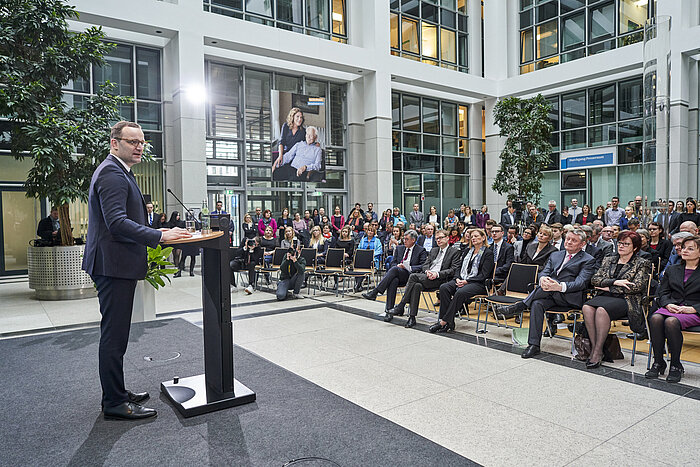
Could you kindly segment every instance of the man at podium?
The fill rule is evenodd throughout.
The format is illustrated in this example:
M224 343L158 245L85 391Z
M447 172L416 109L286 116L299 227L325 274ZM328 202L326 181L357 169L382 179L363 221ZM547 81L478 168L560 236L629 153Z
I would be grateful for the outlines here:
M184 229L179 228L155 230L146 226L146 204L137 183L131 167L141 161L145 140L140 125L132 122L121 121L112 126L110 138L110 153L93 174L89 191L89 218L88 233L82 267L92 278L97 288L101 316L101 334L99 348L99 371L103 394L102 399L103 414L106 419L136 420L156 416L156 411L139 404L149 398L148 392L136 393L126 390L124 382L123 357L127 348L135 289L138 280L146 278L147 258L146 246L156 247L158 243L192 236Z

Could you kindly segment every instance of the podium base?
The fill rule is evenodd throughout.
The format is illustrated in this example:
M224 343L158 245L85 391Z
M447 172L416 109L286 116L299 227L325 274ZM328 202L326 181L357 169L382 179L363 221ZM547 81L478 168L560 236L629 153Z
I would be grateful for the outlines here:
M176 382L172 380L161 383L161 392L169 399L182 415L187 418L256 401L256 394L240 382L234 379L234 393L219 395L208 394L205 381L205 374L180 379Z

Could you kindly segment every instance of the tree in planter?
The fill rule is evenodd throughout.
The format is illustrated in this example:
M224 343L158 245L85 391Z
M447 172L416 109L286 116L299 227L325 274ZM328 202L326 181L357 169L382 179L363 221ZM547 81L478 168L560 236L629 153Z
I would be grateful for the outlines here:
M89 79L91 65L104 66L104 55L114 46L103 42L104 35L100 28L91 27L81 34L68 31L67 19L78 18L77 11L60 0L4 0L0 9L0 115L9 116L10 124L9 141L12 155L19 160L30 156L35 164L28 174L24 187L28 197L46 198L59 208L61 243L65 245L74 245L68 205L76 200L87 201L92 173L109 152L109 122L119 120L119 105L132 99L112 95L113 85L108 83L100 87L96 95L89 98L84 108L69 108L62 100L62 87L72 80Z
M494 121L500 128L500 135L507 138L500 156L502 161L491 189L502 195L507 194L509 199L526 199L538 203L541 197L541 183L543 176L542 172L550 163L551 150L550 137L553 127L548 116L551 106L542 94L529 99L522 99L515 97L510 97L497 102L494 111Z

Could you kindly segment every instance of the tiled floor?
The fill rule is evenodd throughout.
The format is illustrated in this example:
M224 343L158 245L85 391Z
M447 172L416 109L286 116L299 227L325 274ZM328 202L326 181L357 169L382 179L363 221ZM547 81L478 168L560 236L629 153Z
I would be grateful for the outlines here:
M700 401L690 395L694 386L700 386L700 366L688 362L682 386L674 385L673 393L629 382L630 371L644 373L646 359L640 355L637 366L629 368L629 351L623 360L592 373L582 369L583 363L569 360L569 344L565 339L543 339L543 351L557 354L542 359L524 360L512 349L510 330L494 327L476 340L474 322L458 321L457 333L447 336L429 334L423 323L414 329L404 329L404 317L385 324L377 315L385 304L358 299L355 295L342 298L322 294L307 299L276 302L273 295L262 291L247 296L242 290L232 294L235 343L355 403L475 461L487 465L617 465L624 464L669 465L694 464L700 452L691 439L700 426ZM33 299L26 283L0 285L0 330L1 334L46 331L79 323L95 323L99 318L96 298L69 302L40 302ZM181 317L201 326L200 276L181 278L156 294L158 317ZM430 322L436 316L422 312L420 323ZM617 368L625 370L610 378ZM245 375L237 375L244 384Z

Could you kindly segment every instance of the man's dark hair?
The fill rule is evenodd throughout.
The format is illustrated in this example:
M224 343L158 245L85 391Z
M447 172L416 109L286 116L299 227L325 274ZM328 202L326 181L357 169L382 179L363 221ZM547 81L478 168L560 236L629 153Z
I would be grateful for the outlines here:
M138 123L126 121L120 121L111 127L111 131L110 138L112 139L121 138L122 130L126 127L131 127L140 129L142 127Z
M616 198L619 202L619 197L615 196L610 199L612 200L616 200Z
M631 225L640 225L639 219L633 218L628 221L628 227L631 223Z

